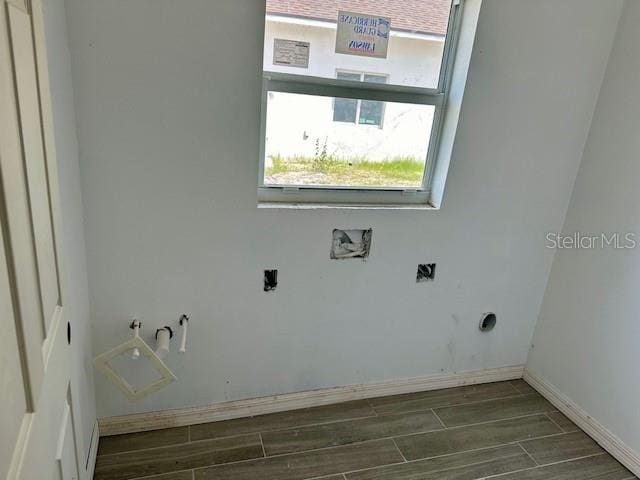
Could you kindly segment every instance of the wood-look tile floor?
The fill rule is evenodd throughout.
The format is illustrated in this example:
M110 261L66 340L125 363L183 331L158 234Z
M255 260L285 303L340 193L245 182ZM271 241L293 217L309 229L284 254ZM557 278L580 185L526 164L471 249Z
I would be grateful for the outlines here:
M522 380L512 381L385 397L240 419L100 438L95 480L145 479L152 480L469 480L479 479L516 480L623 480L636 478Z

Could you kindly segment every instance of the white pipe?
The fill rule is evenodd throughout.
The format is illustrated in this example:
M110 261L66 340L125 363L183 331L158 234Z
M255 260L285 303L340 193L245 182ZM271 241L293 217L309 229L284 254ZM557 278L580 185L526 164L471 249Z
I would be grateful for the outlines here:
M139 330L141 323L136 319L134 319L131 325L131 327L134 331L134 338L139 336ZM139 348L135 347L132 351L131 358L133 360L137 360L140 356L140 352Z
M179 353L185 353L186 351L187 328L187 327L189 319L186 315L182 314L184 315L180 318L180 324L182 327L181 343L180 344Z
M169 327L164 327L157 330L156 335L156 349L155 354L161 359L166 358L169 352L170 344L170 340L172 336L172 333Z

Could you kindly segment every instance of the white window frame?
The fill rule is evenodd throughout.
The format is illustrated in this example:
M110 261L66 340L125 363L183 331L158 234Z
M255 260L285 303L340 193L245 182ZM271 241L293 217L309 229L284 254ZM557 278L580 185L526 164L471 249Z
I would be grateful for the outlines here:
M263 75L261 119L261 138L259 168L258 199L259 203L268 205L275 204L295 205L299 204L361 206L400 206L405 205L430 206L431 187L436 166L444 119L444 112L447 102L454 66L455 54L462 21L462 12L465 0L453 0L450 13L437 88L431 88L362 82L267 71ZM388 187L324 186L301 185L281 186L264 184L266 126L267 116L267 104L269 92L293 93L298 94L403 103L422 105L433 105L435 109L431 131L428 135L429 146L421 186L417 188Z
M352 99L356 101L356 114L354 122L345 122L334 120L332 116L332 121L338 123L342 123L353 124L360 127L367 128L373 128L382 129L384 126L384 122L386 107L386 102L383 102L380 124L364 124L359 122L360 118L361 106L362 99ZM365 75L381 77L385 77L385 82L379 84L388 84L390 76L388 74L360 71L348 69L336 68L336 79L338 74L343 73L358 75L360 76L360 80L362 83ZM334 98L332 115L334 114L335 110L335 98Z

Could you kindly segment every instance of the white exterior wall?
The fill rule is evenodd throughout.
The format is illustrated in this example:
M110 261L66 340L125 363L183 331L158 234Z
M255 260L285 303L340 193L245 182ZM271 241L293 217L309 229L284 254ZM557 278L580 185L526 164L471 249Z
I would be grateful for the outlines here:
M376 161L390 158L410 156L420 160L426 159L434 108L426 106L391 103L385 103L382 126L366 125L333 121L333 99L328 97L294 96L272 92L269 96L267 142L266 149L268 166L270 154L313 156L317 139L322 146L326 139L328 153L341 157L360 158ZM297 21L302 23L292 23L292 19L270 18L266 25L264 51L264 70L332 78L336 77L337 71L350 71L386 75L389 83L433 88L437 86L444 43L442 39L407 38L391 33L387 58L383 59L335 53L336 27L324 22ZM273 65L273 50L275 38L310 42L309 69Z

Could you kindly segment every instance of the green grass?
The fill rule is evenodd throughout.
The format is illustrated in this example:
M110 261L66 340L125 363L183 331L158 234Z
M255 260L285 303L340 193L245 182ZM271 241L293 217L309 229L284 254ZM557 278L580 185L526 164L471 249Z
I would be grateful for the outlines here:
M279 155L271 156L271 165L265 169L265 184L288 185L327 185L350 186L391 186L396 187L405 186L416 187L421 185L424 166L424 162L411 157L397 157L375 162L364 159L349 159L320 154L313 157L294 156L286 158Z

